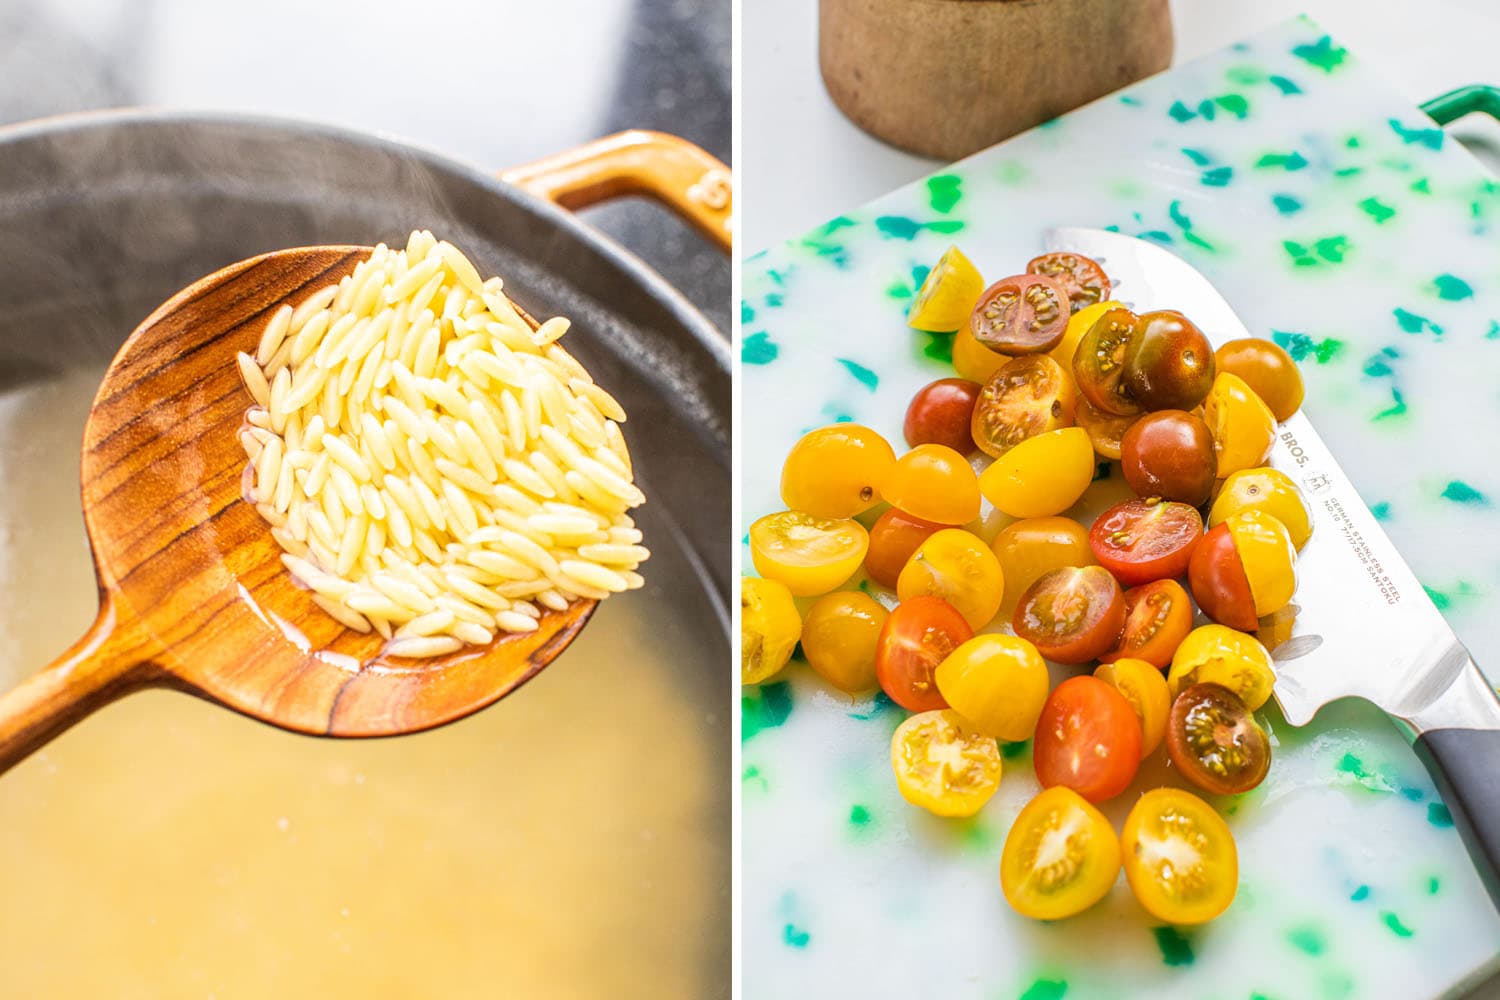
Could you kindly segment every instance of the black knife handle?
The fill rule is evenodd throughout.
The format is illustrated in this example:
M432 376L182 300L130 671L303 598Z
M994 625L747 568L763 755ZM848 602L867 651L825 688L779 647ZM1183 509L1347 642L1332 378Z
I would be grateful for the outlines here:
M1433 778L1495 907L1500 908L1500 730L1441 728L1422 732L1415 741L1414 750Z

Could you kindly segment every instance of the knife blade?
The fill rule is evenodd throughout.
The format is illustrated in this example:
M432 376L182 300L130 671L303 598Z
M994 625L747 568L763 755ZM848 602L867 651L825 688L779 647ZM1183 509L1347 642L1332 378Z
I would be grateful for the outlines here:
M1269 463L1300 485L1312 514L1313 532L1296 559L1297 587L1293 600L1299 607L1291 637L1272 650L1277 676L1273 694L1290 724L1306 725L1323 704L1347 696L1365 697L1400 722L1439 785L1491 894L1500 903L1500 701L1302 410L1277 427L1276 443ZM1196 323L1214 345L1252 335L1210 281L1180 257L1148 241L1104 230L1060 226L1045 234L1047 250L1076 252L1097 260L1111 280L1117 299L1137 312L1174 308Z

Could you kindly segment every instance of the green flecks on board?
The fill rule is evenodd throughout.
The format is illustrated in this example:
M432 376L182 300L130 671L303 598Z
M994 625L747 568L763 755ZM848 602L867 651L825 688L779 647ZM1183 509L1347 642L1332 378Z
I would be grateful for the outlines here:
M1371 196L1359 202L1358 207L1373 219L1375 223L1382 224L1397 214L1396 209L1382 202L1378 198Z
M1428 878L1427 889L1429 895L1437 895L1440 891L1441 886L1440 879L1434 875Z
M1473 297L1473 289L1467 282L1451 274L1445 273L1436 277L1433 281L1433 285L1439 297L1449 301L1457 301Z
M1408 411L1408 407L1400 390L1393 387L1391 391L1393 402L1391 406L1375 414L1373 419L1379 421L1399 417L1403 415Z
M1244 96L1237 93L1230 93L1213 98L1213 103L1239 120L1248 117L1250 109L1249 102Z
M921 353L925 357L947 365L952 365L954 334L950 333L923 332L927 342L922 347Z
M897 279L889 284L886 288L885 293L889 298L900 300L904 300L911 299L914 294L912 288L904 281Z
M1029 172L1024 165L1016 161L1004 161L997 165L995 177L999 183L1009 186L1017 186L1028 180L1030 176Z
M961 184L963 179L957 174L943 174L929 177L926 182L930 206L933 210L942 214L948 214L962 198Z
M1196 165L1201 167L1208 166L1212 161L1212 157L1202 151L1192 148L1185 147L1180 150L1186 157Z
M763 775L757 766L750 766L745 768L742 774L742 783L752 787L757 787L760 791L764 792L769 790L769 782Z
M1200 178L1202 185L1213 187L1225 187L1231 182L1233 172L1232 167L1226 166L1221 166L1204 171Z
M784 301L782 293L769 293L764 298L764 304L769 308L778 308L782 306Z
M849 815L849 823L853 826L860 828L867 827L871 821L871 815L867 807L857 804L852 806Z
M789 946L799 949L805 949L809 943L810 937L809 933L796 927L793 923L789 922L784 925L783 934L783 942Z
M1423 584L1423 589L1438 610L1445 611L1451 608L1458 601L1475 597L1478 593L1478 589L1471 583L1460 580L1453 587L1446 591Z
M1303 93L1301 89L1295 82L1284 76L1278 75L1271 75L1266 79L1273 85L1284 95L1291 95Z
M1346 235L1335 235L1316 240L1311 246L1294 241L1288 240L1282 243L1283 248L1292 259L1293 266L1302 267L1320 266L1325 263L1335 264L1342 263L1351 246Z
M1173 926L1160 926L1152 929L1156 942L1161 952L1163 963L1169 966L1188 966L1194 963L1195 957L1191 944L1191 940Z
M1416 193L1427 194L1431 194L1429 178L1424 177L1410 184L1409 189Z
M1344 48L1334 45L1330 36L1325 35L1315 43L1297 45L1292 50L1292 54L1326 73L1330 73L1343 63L1348 53Z
M1364 900L1370 896L1370 888L1367 884L1362 884L1354 890L1349 899L1354 902L1359 902Z
M873 697L870 705L865 711L848 713L850 718L862 721L870 721L891 713L900 713L900 708L883 691L879 691Z
M747 742L763 730L781 726L789 716L793 707L790 682L781 681L745 689L741 696L742 742Z
M1393 118L1389 120L1390 127L1402 140L1406 144L1417 144L1436 151L1441 148L1445 134L1440 128L1430 127L1409 127L1404 125L1398 120Z
M1344 342L1336 338L1329 337L1317 340L1304 333L1272 330L1272 339L1292 357L1294 361L1301 362L1311 358L1319 364L1327 364L1339 356L1345 348Z
M1442 498L1458 503L1482 506L1489 506L1489 501L1485 494L1466 483L1459 480L1453 480L1448 483L1440 494Z
M1064 980L1043 979L1039 978L1031 983L1019 996L1019 1000L1063 1000L1068 990L1068 983Z
M756 314L754 309L748 301L742 300L741 305L741 319L742 325L748 325L753 321Z
M877 388L879 383L879 377L874 371L854 361L842 358L838 358L837 360L855 379L873 393Z
M1170 245L1173 241L1171 234L1160 230L1146 230L1137 234L1139 238L1161 243Z
M807 235L812 238L817 239L825 238L842 229L855 226L855 221L847 216L837 216L825 224L810 231Z
M1399 327L1406 333L1413 334L1429 331L1435 335L1441 336L1444 331L1442 327L1428 318L1399 307L1393 310L1393 316L1396 320Z
M1302 925L1291 929L1287 933L1286 938L1291 945L1309 956L1319 956L1325 952L1327 945L1326 937L1320 929L1312 925Z
M1492 318L1488 329L1484 335L1484 339L1489 340L1495 340L1500 339L1500 320L1493 320Z
M963 223L956 220L942 220L927 222L922 222L903 216L882 216L875 219L876 228L886 237L911 241L924 230L944 234L955 233L963 229Z
M1381 919L1390 930L1399 937L1406 938L1412 937L1414 932L1403 924L1398 915L1392 911L1382 911Z
M1023 756L1030 751L1031 742L1028 740L1013 742L1001 742L999 747L1002 758L1009 760Z
M1434 826L1442 828L1452 828L1453 822L1451 812L1447 806L1440 802L1432 802L1428 804L1427 815L1428 822Z
M1336 764L1337 771L1350 777L1356 783L1371 791L1382 793L1390 793L1395 791L1397 786L1384 776L1376 772L1367 769L1361 759L1351 752L1346 752Z
M1196 113L1187 107L1182 101L1179 100L1172 103L1168 110L1168 115L1176 121L1182 123L1197 117Z
M1298 152L1294 150L1288 153L1267 153L1261 156L1255 163L1255 168L1264 168L1279 167L1287 171L1296 171L1308 167L1308 161Z
M1298 211L1303 207L1301 201L1291 195L1283 194L1277 194L1272 196L1272 202L1275 208L1283 215L1289 215Z
M1127 94L1123 94L1118 97L1120 103L1130 106L1137 107L1142 105L1142 101L1133 95Z
M1245 86L1252 85L1264 79L1264 72L1259 66L1243 64L1229 67L1225 73L1226 79L1233 83Z
M1383 501L1374 505L1370 508L1372 514L1376 520L1381 522L1388 521L1391 515L1391 505L1389 501Z
M763 331L745 336L742 342L742 363L749 365L767 365L776 359L779 353L779 347L771 341L768 333Z

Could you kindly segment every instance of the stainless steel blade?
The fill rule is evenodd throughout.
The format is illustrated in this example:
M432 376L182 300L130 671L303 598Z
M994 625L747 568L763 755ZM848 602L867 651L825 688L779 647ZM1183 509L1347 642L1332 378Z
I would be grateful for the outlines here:
M1312 510L1314 531L1297 559L1298 586L1293 601L1300 607L1292 638L1273 650L1278 676L1274 694L1291 724L1306 724L1323 704L1344 696L1365 697L1398 718L1416 720L1453 682L1469 661L1466 652L1304 414L1300 412L1281 425L1270 463L1300 484ZM1174 309L1191 318L1215 345L1251 334L1207 278L1180 258L1155 244L1109 231L1059 227L1046 234L1047 249L1079 252L1100 262L1118 292L1113 296L1138 311Z

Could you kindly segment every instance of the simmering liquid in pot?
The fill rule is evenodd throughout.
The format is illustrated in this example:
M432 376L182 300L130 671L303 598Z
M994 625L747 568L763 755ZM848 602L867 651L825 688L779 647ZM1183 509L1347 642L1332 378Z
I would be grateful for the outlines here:
M607 601L567 653L515 695L474 717L435 732L374 742L320 740L288 734L176 692L144 692L106 708L0 779L0 995L49 998L270 997L701 997L728 995L728 727L722 703L722 665L711 660L722 629L707 599L663 591L661 581L692 578L659 504L646 504L640 518L653 552L646 590ZM7 372L0 356L0 690L55 658L89 625L97 608L78 497L78 452L84 419L104 369Z

